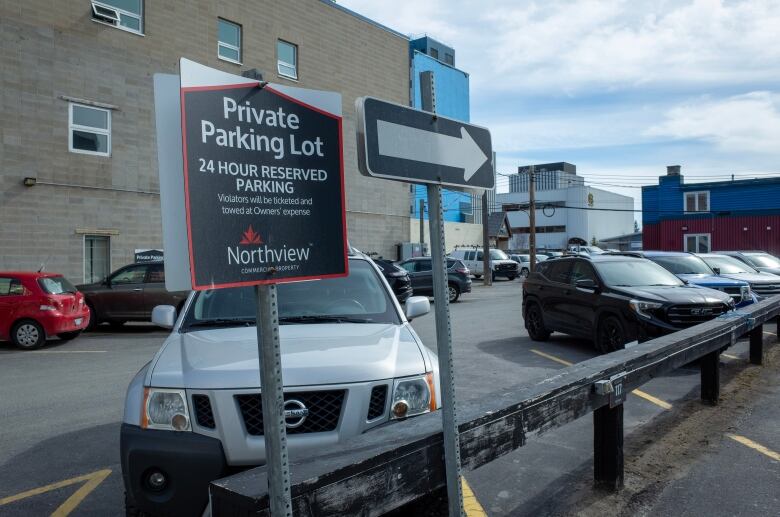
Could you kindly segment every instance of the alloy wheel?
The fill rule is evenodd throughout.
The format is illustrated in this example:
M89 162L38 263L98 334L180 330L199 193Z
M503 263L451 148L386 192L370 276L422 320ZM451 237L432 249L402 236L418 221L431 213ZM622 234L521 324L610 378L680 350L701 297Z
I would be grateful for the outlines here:
M38 343L40 336L39 332L35 325L28 323L18 326L16 333L17 342L22 346L29 347L33 346Z

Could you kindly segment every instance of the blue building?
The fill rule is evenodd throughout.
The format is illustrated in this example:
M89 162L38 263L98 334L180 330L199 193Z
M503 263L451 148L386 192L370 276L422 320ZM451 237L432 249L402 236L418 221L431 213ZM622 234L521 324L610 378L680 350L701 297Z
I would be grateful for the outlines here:
M429 37L425 36L410 41L410 97L414 108L422 109L422 99L420 77L421 72L433 72L435 80L436 111L439 115L468 122L470 118L469 93L469 75L455 67L455 50ZM463 192L444 190L442 204L446 221L459 222L467 222L473 212L471 195ZM410 209L413 218L419 218L420 199L427 199L426 188L421 185L411 185L413 197Z

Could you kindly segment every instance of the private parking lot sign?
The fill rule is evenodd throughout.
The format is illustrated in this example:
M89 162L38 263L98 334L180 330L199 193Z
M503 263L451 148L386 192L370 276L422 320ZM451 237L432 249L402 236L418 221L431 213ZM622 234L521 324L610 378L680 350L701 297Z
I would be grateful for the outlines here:
M342 276L347 274L342 137L341 99L338 94L264 83L217 71L182 58L180 95L185 215L192 289L215 288Z

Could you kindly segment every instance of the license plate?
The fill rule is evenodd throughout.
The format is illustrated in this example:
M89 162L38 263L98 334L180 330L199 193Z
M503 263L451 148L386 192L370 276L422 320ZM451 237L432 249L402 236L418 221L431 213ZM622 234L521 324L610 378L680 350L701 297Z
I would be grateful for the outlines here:
M84 318L77 318L74 320L74 324L78 326L79 324L80 326Z

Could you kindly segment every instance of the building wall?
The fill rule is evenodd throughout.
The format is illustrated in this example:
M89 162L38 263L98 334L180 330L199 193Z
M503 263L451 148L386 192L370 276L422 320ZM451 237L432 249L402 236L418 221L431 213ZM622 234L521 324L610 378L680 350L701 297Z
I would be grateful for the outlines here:
M686 184L682 175L667 175L659 178L659 186L643 187L643 248L648 250L684 251L684 234L710 234L711 250L764 250L774 254L780 254L780 209L777 204L780 197L780 178ZM701 213L684 213L684 198L685 192L709 191L710 211Z
M78 282L82 280L83 233L110 234L112 269L132 261L135 248L158 248L162 245L154 123L152 74L176 73L180 56L236 74L251 67L261 70L265 80L309 88L337 91L343 95L347 220L350 243L358 248L391 256L397 243L409 240L409 187L401 183L362 177L356 167L354 100L359 96L370 95L409 105L409 40L323 0L233 0L216 3L205 0L169 2L145 1L145 34L141 36L92 21L89 2L82 0L60 0L55 10L50 1L0 2L0 124L0 269L37 269L41 262ZM68 152L68 104L63 95L117 106L112 112L112 154L109 158ZM243 66L217 59L217 17L242 24ZM289 81L276 74L276 39L298 44L299 81ZM24 188L22 177L37 177L39 185Z
M445 221L444 225L445 233L445 249L448 254L457 247L466 247L477 246L482 247L483 241L482 225ZM412 221L410 227L411 242L419 242L419 222ZM424 225L425 238L425 242L430 243L430 234L427 220Z

